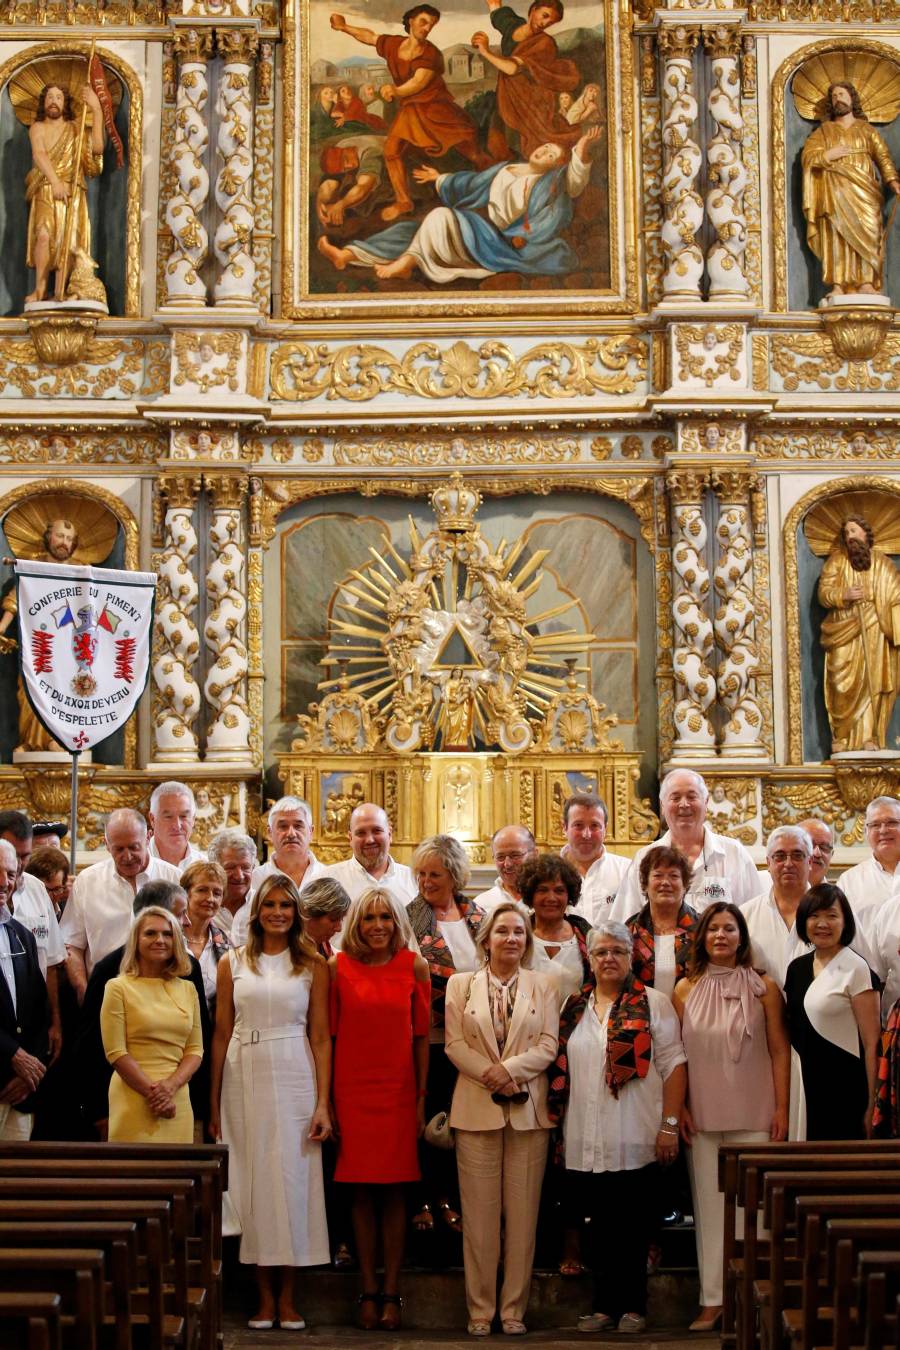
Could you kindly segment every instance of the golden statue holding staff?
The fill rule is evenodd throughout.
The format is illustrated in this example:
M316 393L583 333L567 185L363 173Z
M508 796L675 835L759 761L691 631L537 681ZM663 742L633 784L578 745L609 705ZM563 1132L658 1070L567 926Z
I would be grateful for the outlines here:
M91 227L85 190L85 180L102 172L105 135L99 98L86 83L81 91L85 107L91 110L93 118L89 137L76 124L71 95L55 85L44 86L39 97L37 114L29 132L34 166L26 177L26 199L30 206L26 262L36 273L35 287L26 301L46 300L50 273L56 272L56 299L64 300L69 269L79 249L90 256L91 246Z
M25 263L35 269L35 284L25 303L31 306L44 302L89 301L105 309L105 291L94 273L96 265L91 253L91 225L87 197L87 182L103 173L107 136L113 141L119 168L124 162L124 149L113 119L123 91L117 79L110 92L102 63L92 42L90 51L80 54L65 51L29 63L16 71L6 86L17 118L28 130L33 164L25 179L25 197L29 207ZM50 278L55 272L55 284L51 293Z
M871 498L857 501L848 496L825 503L814 511L804 527L813 552L829 552L818 583L818 601L828 612L821 625L821 643L825 654L824 693L832 734L832 753L856 750L877 750L886 748L889 724L900 685L900 575L884 548L875 545L877 534L872 521L887 527L883 542L896 548L896 526L888 516L892 503L879 502L872 494L852 494L852 498ZM866 516L851 509L858 504L867 509ZM841 515L835 531L835 516Z
M868 95L875 101L873 76L858 53L846 53L817 58L795 76L793 91L796 104L803 117L818 116L821 125L808 137L802 151L803 186L802 191L808 246L821 262L823 278L833 298L849 293L883 294L886 234L882 219L885 185L900 195L900 176L885 142L869 120L891 121L896 114L897 89L885 90L876 107L863 110ZM860 69L859 88L848 76L856 73L854 62ZM892 70L888 85L897 85L898 72ZM822 92L823 77L833 77Z

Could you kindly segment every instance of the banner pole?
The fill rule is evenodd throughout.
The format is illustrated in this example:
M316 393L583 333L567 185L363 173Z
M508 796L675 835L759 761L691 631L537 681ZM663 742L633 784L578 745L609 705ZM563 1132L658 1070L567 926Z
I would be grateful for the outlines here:
M74 880L76 872L76 857L78 821L78 769L79 751L72 754L71 794L70 811L70 876Z

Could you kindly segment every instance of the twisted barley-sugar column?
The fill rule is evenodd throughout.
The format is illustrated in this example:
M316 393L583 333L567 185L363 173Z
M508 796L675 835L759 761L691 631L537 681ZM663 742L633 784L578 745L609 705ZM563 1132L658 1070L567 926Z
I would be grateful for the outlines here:
M672 513L672 605L674 636L672 664L677 696L673 718L675 735L671 761L708 758L716 754L714 730L708 713L716 697L716 678L709 664L713 646L713 627L710 618L710 577L705 555L708 533L704 517L704 501L709 482L707 472L681 468L668 471L666 482Z
M662 137L663 143L663 195L665 215L661 236L666 266L663 277L663 299L693 301L700 298L700 284L704 260L695 236L703 222L704 203L695 185L702 161L701 149L692 137L692 129L699 113L694 86L693 56L700 32L699 28L680 25L663 25L659 30L658 45L664 56Z
M741 110L741 86L740 69L741 37L739 25L719 24L703 30L704 44L711 61L712 83L708 97L708 108L715 127L707 146L707 157L709 188L706 197L706 213L717 235L707 254L710 299L745 299L751 289L744 272L744 255L749 240L744 203L748 174L742 159L743 120Z
M165 268L167 307L193 309L207 307L207 293L199 272L208 254L208 235L202 221L209 193L209 175L205 165L209 136L206 111L208 100L207 62L212 50L212 33L208 30L178 28L174 38L174 49L178 64L178 78L172 163L178 186L166 206L165 218L173 239L173 248Z
M750 494L757 476L748 469L714 469L711 483L720 500L719 517L715 533L720 552L714 572L714 587L718 602L714 619L715 634L723 655L716 674L718 701L727 714L720 742L720 753L731 758L766 759L767 752L762 740L763 718L757 697L756 674L759 663L754 602L753 555L753 531L750 502Z
M161 476L158 489L165 499L163 550L159 557L160 597L156 618L152 670L157 692L153 713L154 759L159 762L197 763L198 743L194 728L200 707L200 689L192 673L199 656L199 634L193 619L199 596L199 586L193 570L198 544L194 513L200 482L199 476L173 475Z
M220 269L214 288L216 306L256 309L254 290L256 270L252 252L253 231L255 220L253 200L253 73L258 41L255 31L232 28L217 29L217 47L224 63L217 91L216 110L218 120L217 155L221 163L215 186L215 198L221 217L214 236L213 247Z
M247 684L248 671L246 577L246 536L244 526L244 506L248 481L241 475L223 473L206 475L204 481L210 496L212 519L210 534L211 553L206 579L209 610L204 629L204 638L212 660L204 686L204 693L212 711L207 731L206 759L250 766L252 762Z

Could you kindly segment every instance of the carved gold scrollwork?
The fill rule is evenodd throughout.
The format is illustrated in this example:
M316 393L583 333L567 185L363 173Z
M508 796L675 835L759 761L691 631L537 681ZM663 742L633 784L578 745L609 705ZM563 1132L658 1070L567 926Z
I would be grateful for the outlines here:
M507 343L489 339L476 348L461 340L444 350L432 342L415 343L401 358L385 349L357 344L339 348L294 341L276 347L270 362L270 385L273 399L300 402L322 397L362 403L386 393L430 399L467 398L478 400L519 396L551 398L634 393L647 369L647 345L634 335L591 339L580 345L562 342L545 342L517 356Z

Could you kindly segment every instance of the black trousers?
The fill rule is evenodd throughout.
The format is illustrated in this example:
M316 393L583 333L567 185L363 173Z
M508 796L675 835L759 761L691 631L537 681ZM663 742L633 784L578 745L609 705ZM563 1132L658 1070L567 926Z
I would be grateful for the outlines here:
M422 1139L419 1145L419 1160L422 1176L417 1201L419 1208L424 1202L434 1206L445 1196L455 1208L459 1209L455 1151L435 1148ZM439 1111L449 1111L457 1076L457 1069L446 1056L443 1044L432 1043L430 1047L429 1066L426 1086L425 1113L426 1124Z
M584 1231L583 1258L590 1267L594 1281L593 1311L607 1314L617 1320L626 1311L645 1315L647 1302L647 1280L646 1267L648 1246L655 1236L660 1219L660 1170L656 1162L639 1169L603 1173L567 1172L568 1184L577 1186L585 1211L591 1218Z

